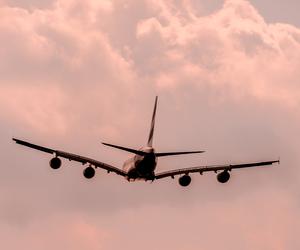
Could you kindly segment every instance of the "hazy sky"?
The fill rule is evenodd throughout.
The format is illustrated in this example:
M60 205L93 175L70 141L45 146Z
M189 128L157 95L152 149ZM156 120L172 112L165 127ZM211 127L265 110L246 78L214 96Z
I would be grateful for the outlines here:
M233 0L222 1L164 0L106 0L10 1L0 0L0 152L2 172L0 178L0 225L1 245L2 249L61 250L71 249L112 250L120 249L229 250L299 250L300 214L299 184L300 180L299 132L300 118L300 18L296 12L300 9L300 1L255 1ZM16 145L11 140L12 136L43 145L88 156L120 167L130 155L100 145L102 141L138 148L146 144L155 94L159 99L154 144L157 150L206 150L206 154L160 159L157 171L200 165L281 159L279 166L232 171L231 181L224 185L218 184L214 173L192 175L192 184L187 188L180 187L177 180L167 179L151 183L138 182L130 183L118 176L98 170L95 178L89 181L82 176L83 166L73 162L64 161L61 169L55 172L47 165L52 156Z

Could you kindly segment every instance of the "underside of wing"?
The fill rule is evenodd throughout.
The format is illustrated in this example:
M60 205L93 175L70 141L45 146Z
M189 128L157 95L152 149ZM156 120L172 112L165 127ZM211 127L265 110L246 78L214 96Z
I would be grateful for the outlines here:
M74 161L79 162L83 164L88 164L89 166L85 169L84 174L85 178L90 178L94 176L95 172L94 171L93 165L96 168L101 168L106 170L109 172L113 172L117 174L125 177L127 174L122 170L118 168L102 162L86 157L75 154L49 148L30 143L25 141L13 138L14 141L18 144L35 149L41 151L52 154L55 156L50 162L50 166L55 169L59 168L61 166L61 162L59 158L59 157L67 159L71 161Z
M155 179L160 179L168 177L172 177L173 178L178 175L184 175L179 178L179 183L183 186L187 186L191 181L191 177L188 175L191 173L198 173L203 174L204 172L208 172L212 171L218 173L216 172L221 171L223 172L219 173L217 177L219 182L220 182L224 183L228 181L230 176L228 172L232 170L233 169L246 168L253 167L266 166L271 165L275 163L279 163L279 159L275 161L269 161L257 162L238 164L218 165L204 166L200 166L188 168L184 168L180 169L167 171L159 173L155 175Z

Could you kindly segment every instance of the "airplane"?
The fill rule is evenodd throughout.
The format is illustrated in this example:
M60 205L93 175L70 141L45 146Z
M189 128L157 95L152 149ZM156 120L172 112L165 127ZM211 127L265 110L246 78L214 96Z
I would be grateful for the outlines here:
M146 181L153 181L169 177L173 179L175 176L179 176L178 181L180 185L184 187L188 186L191 182L190 173L200 173L201 175L205 172L216 172L218 182L225 183L230 179L230 174L231 170L236 169L269 165L274 165L272 164L281 162L277 160L236 164L201 166L171 170L158 173L155 172L158 158L160 157L190 154L204 153L206 151L194 151L172 152L156 152L152 145L153 145L153 139L156 113L158 97L156 96L155 101L147 144L147 146L139 149L139 150L102 142L103 145L119 149L134 154L133 157L124 162L122 169L116 167L90 158L74 154L41 146L14 138L11 138L18 144L51 154L54 156L49 162L51 169L59 169L62 164L61 158L82 163L83 165L87 165L83 172L85 178L90 179L95 176L95 169L99 168L105 170L109 173L111 172L124 177L129 181L143 180Z

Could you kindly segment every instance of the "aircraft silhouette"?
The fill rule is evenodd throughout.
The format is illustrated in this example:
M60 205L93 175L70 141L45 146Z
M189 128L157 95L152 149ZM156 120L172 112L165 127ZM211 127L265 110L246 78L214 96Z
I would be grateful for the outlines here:
M191 182L190 173L200 173L201 175L205 172L212 171L216 173L221 170L221 172L217 174L217 180L221 183L226 183L230 178L230 171L233 169L255 167L267 165L271 165L275 163L279 163L279 160L268 161L237 164L222 165L200 166L172 170L159 173L155 173L158 158L161 157L188 154L202 153L205 151L194 151L172 152L155 152L153 145L152 147L154 131L158 96L156 98L151 123L150 131L146 147L143 147L138 150L107 143L103 143L103 145L126 151L134 154L133 157L124 162L122 169L113 166L90 158L74 154L41 146L14 138L13 139L16 143L41 151L54 155L54 156L50 161L51 168L56 169L61 167L62 163L60 158L65 158L71 161L76 161L88 166L84 169L83 174L87 179L93 178L95 174L95 169L100 168L105 170L109 173L112 172L124 177L129 181L141 180L152 181L168 177L173 178L178 175L180 176L178 180L181 186L188 186Z

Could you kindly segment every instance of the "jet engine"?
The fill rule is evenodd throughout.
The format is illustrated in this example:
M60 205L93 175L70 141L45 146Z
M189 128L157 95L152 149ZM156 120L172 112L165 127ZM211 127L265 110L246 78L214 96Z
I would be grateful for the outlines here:
M90 167L85 168L83 172L84 177L88 179L90 179L94 177L95 173L95 169L93 167L89 166Z
M186 174L186 175L181 176L179 179L179 183L180 185L185 187L189 185L191 182L191 178L190 176Z
M223 183L229 182L227 181L230 179L230 175L228 171L224 170L226 171L223 171L217 175L217 178L218 182Z
M61 159L57 157L55 157L51 159L49 163L51 168L53 169L57 169L61 167Z

